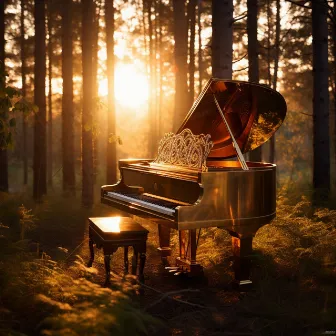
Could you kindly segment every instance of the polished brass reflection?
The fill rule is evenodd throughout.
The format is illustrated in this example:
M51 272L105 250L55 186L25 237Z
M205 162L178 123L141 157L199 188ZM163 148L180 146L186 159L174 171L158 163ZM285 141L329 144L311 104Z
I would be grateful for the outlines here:
M237 161L226 161L226 167L221 168L216 162L212 162L213 166L207 172L203 172L201 176L201 184L203 191L203 195L196 204L180 207L178 209L178 229L194 229L213 226L220 227L242 234L251 234L260 226L271 221L275 217L276 207L276 166L273 164L265 164L261 163L258 165L247 163L250 169L247 171L237 167Z
M240 161L223 160L241 152L245 153L256 148L266 142L283 122L286 114L286 103L280 94L266 86L244 82L230 81L212 78L196 100L176 135L172 134L168 135L161 141L157 160L135 159L119 161L121 180L115 185L101 186L101 201L130 214L148 219L158 225L160 251L163 262L170 254L169 240L171 228L179 230L180 257L176 259L176 266L172 271L177 273L184 272L199 274L203 268L196 261L197 238L195 230L208 227L216 227L226 229L232 237L234 279L240 287L250 286L250 256L252 249L252 239L259 228L272 220L276 214L276 165L268 163L245 162L247 169L243 169Z
M205 133L210 134L214 145L208 157L231 157L236 156L236 152L232 144L230 135L221 117L218 113L213 97L215 95L233 134L242 152L245 153L258 147L267 141L281 125L286 115L286 103L282 96L276 91L271 89L267 86L245 82L224 80L211 78L192 107L178 131L181 132L184 128L188 128L195 134Z

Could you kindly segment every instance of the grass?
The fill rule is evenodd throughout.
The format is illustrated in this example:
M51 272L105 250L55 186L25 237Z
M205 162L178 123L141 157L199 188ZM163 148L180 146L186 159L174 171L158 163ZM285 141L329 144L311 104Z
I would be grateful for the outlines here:
M86 242L86 219L90 214L94 214L95 210L82 210L74 198L69 207L69 199L55 198L48 199L42 204L34 206L33 211L27 210L21 203L24 199L24 195L9 196L2 193L0 207L0 220L2 224L0 234L0 335L139 335L149 334L159 321L139 309L134 296L138 289L132 276L113 281L112 288L103 288L93 281L97 270L86 267L83 258L76 254L76 245Z
M95 268L87 269L83 260L87 260L87 216L108 216L116 213L111 209L97 204L92 210L82 209L77 198L48 197L43 204L35 204L23 194L8 195L1 193L0 198L0 298L0 335L94 335L143 335L247 335L321 335L324 331L336 330L336 291L334 287L336 275L336 211L325 208L313 208L308 198L303 196L299 202L293 203L285 194L279 197L277 207L277 218L270 224L259 229L254 239L254 253L252 257L252 278L255 287L253 291L241 294L227 290L227 285L233 277L231 266L231 240L226 231L213 228L202 230L198 252L198 259L205 268L208 284L195 284L189 281L183 283L164 275L155 252L157 237L150 225L144 224L151 230L148 246L148 256L145 271L147 276L146 284L161 292L174 291L188 287L200 289L175 295L181 302L170 299L158 300L161 294L147 288L143 297L135 296L138 289L130 277L115 280L112 289L101 288L103 268L102 256L96 258ZM116 269L122 269L122 252L118 251L112 258ZM172 239L175 256L177 252L177 236L174 232ZM206 308L197 308L187 303L196 303ZM156 301L160 302L146 312ZM157 320L166 322L160 325Z

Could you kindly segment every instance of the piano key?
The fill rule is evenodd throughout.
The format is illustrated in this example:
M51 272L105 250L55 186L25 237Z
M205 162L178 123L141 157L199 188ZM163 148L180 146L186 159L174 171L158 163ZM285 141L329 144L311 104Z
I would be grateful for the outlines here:
M168 208L167 206L164 206L156 204L155 203L160 203L160 200L157 201L153 198L148 197L146 198L151 199L151 202L147 201L143 200L138 196L142 196L140 195L127 195L119 193L113 192L107 192L107 196L108 196L115 199L127 202L130 202L134 204L140 205L148 209L154 210L167 215L172 216L175 214L175 209ZM167 203L169 202L164 202Z

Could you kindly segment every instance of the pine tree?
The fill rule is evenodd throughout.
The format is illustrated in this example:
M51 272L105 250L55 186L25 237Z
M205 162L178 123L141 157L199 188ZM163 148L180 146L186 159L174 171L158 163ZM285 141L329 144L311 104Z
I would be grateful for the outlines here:
M187 71L188 41L188 34L187 18L185 12L185 1L173 0L174 28L174 40L175 42L174 47L175 69L175 100L174 127L175 132L179 128L184 118L188 111L187 107L188 105L188 94Z
M314 0L312 3L312 25L313 47L313 149L314 153L313 164L313 183L315 191L314 198L315 205L321 205L328 199L330 188L330 155L329 150L330 146L329 139L329 103L328 80L328 34L327 11L327 6L325 6L324 0Z
M212 53L212 73L213 77L225 79L232 79L232 56L233 34L233 1L231 0L226 1L220 0L212 0L212 45L211 49Z
M35 0L34 14L35 24L35 46L34 57L35 61L34 72L34 103L40 110L35 114L34 131L34 159L33 166L34 170L33 191L34 198L40 202L42 196L47 193L47 161L46 116L46 101L45 90L46 68L46 48L45 9L45 0Z
M92 46L93 16L93 4L92 0L82 0L82 56L83 78L83 94L82 125L82 204L86 207L92 207L93 203L93 145L92 128L93 124L92 113L93 102L92 91L92 60L93 50Z
M73 94L73 51L72 42L73 38L72 11L73 13L72 7L73 5L72 0L64 0L62 8L62 71L63 85L62 108L62 149L63 183L63 192L73 194L75 193L75 162L74 139L74 117Z
M116 129L115 112L114 89L114 63L115 65L114 56L114 0L105 0L105 12L106 34L107 62L108 91L108 126L107 161L107 171L106 182L109 184L115 183L117 179L116 151Z
M4 86L5 75L4 76L5 68L5 2L1 0L0 5L0 76L4 78L0 78L0 87L0 91L3 90ZM5 140L0 133L0 191L8 192L8 163L7 150L5 147ZM6 119L5 111L0 111L0 125L1 127L2 120Z
M247 0L247 23L248 45L248 61L249 59L248 77L250 82L259 83L259 71L258 48L258 41L257 37L258 25L258 0ZM249 153L249 158L251 161L260 162L262 161L262 153L261 146Z

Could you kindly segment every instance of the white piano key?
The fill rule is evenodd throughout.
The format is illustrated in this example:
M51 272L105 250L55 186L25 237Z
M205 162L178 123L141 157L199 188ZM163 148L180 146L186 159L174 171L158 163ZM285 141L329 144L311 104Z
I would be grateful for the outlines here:
M155 204L140 200L141 199L136 199L119 193L113 192L107 192L107 196L119 200L132 203L133 204L140 205L148 209L154 210L167 215L172 216L175 214L175 210Z

